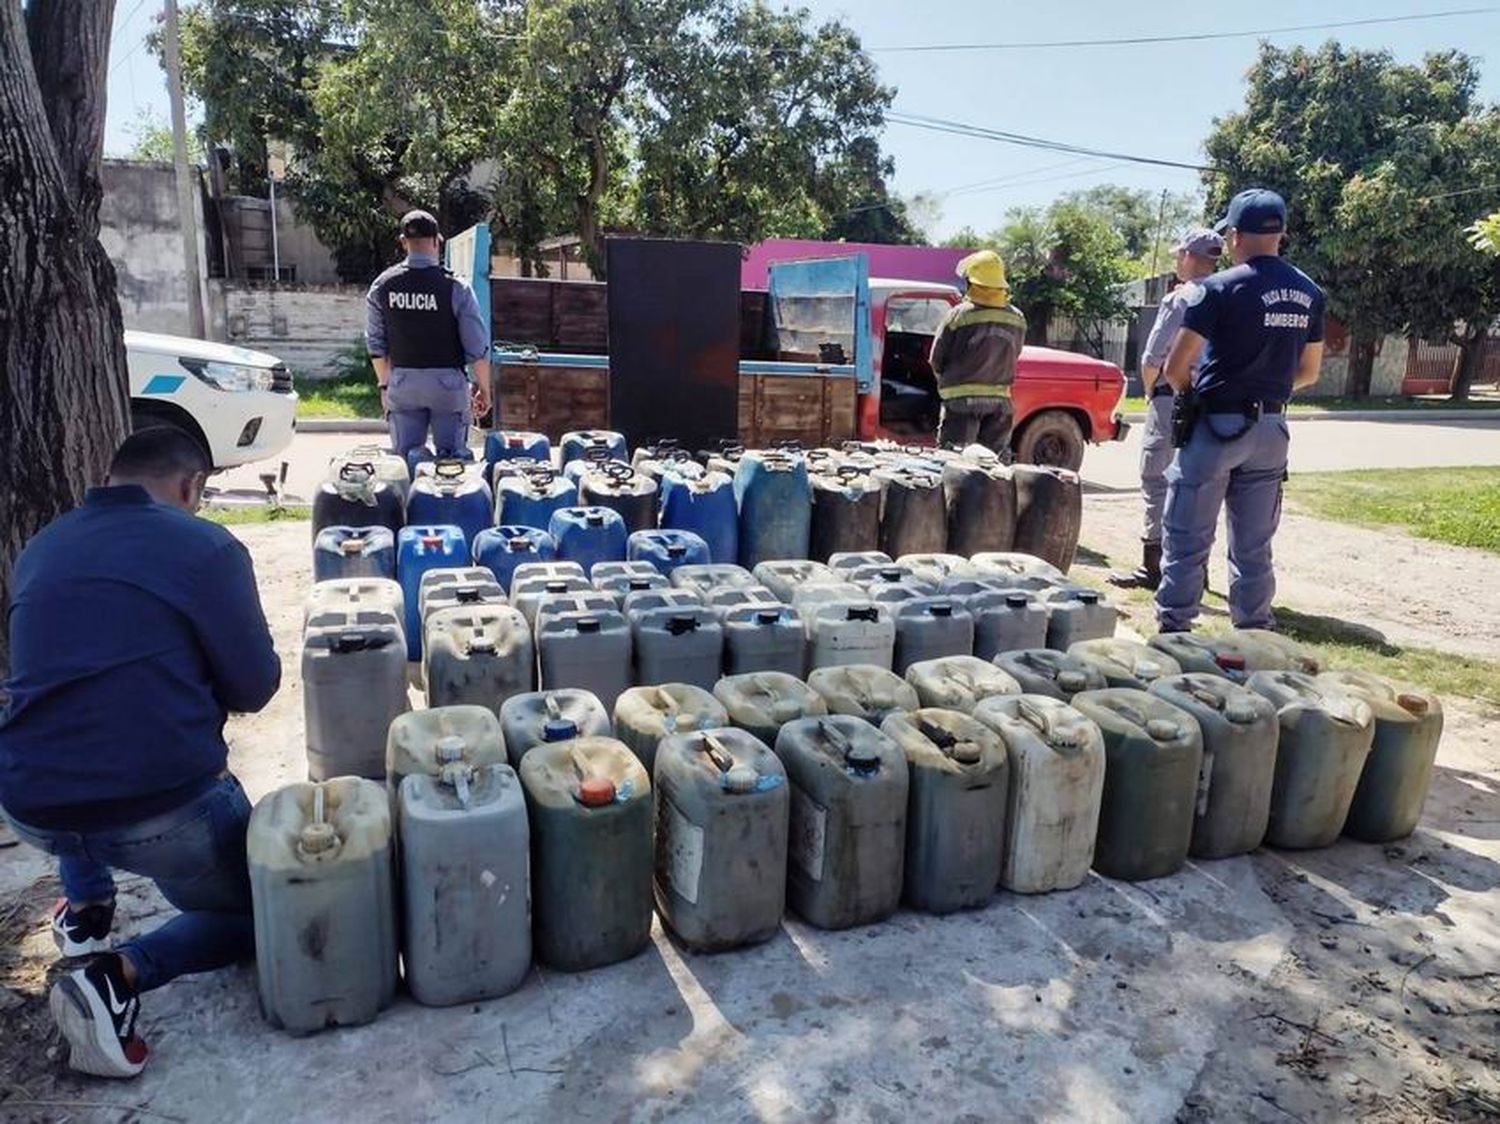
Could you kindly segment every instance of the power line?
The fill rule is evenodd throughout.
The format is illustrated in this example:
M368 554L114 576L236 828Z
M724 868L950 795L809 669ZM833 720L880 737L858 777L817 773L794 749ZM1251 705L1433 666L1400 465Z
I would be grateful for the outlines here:
M865 47L866 52L892 53L1025 50L1128 46L1197 42L1258 37L1309 31L1331 30L1493 14L1500 10L1492 6L1393 16L1276 27L1251 30L1114 38L982 43L917 44Z
M143 34L125 53L118 57L110 67L108 73L112 75L134 54L147 42L148 35ZM147 0L137 0L137 2L117 25L116 30L125 30Z
M1100 163L1095 161L1093 166L1056 175L1043 176L1034 178L1022 178L1007 182L994 184L962 193L964 195L982 195L997 191L1004 191L1016 188L1034 186L1106 173L1125 166L1121 163Z
M987 128L925 115L890 112L885 116L888 122L927 130L1074 155L1095 157L1101 159L1202 172L1216 170L1209 166L1193 163L1122 153L1001 130Z

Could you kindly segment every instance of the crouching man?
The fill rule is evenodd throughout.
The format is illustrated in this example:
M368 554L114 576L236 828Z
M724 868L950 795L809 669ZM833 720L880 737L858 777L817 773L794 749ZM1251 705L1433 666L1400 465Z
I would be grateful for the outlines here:
M37 534L15 564L9 622L11 661L8 709L0 713L0 804L20 839L57 857L64 896L52 919L53 936L63 956L77 959L57 978L50 995L50 1010L69 1046L71 1068L105 1077L129 1077L141 1072L148 1050L135 1031L140 995L184 974L216 970L253 954L253 928L245 844L250 802L227 766L223 728L228 711L260 711L279 689L280 664L264 617L248 552L227 530L194 517L210 465L196 440L173 428L148 428L126 439L112 461L107 486L90 489L84 503ZM149 878L178 913L159 927L111 948L116 868Z

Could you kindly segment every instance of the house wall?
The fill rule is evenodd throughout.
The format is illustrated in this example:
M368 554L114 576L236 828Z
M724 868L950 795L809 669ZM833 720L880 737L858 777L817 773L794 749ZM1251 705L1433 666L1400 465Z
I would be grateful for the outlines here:
M366 287L350 285L267 284L236 282L217 282L223 296L221 328L225 340L278 356L300 375L315 378L335 375L337 354L364 338Z

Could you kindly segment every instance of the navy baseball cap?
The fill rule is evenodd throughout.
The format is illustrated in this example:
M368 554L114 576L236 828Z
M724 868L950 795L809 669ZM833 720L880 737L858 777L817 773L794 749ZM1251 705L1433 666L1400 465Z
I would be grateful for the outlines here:
M1221 234L1232 228L1249 234L1265 234L1284 233L1287 221L1287 207L1283 198L1277 193L1268 189L1254 188L1239 192L1230 202L1225 216L1214 228Z
M409 211L402 217L400 225L400 232L403 237L431 238L439 236L439 229L437 221L431 213L418 209Z

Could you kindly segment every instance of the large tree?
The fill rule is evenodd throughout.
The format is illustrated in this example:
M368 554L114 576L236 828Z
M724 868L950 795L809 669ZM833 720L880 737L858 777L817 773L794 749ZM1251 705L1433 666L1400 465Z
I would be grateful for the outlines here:
M1192 193L1164 191L1159 193L1115 184L1102 184L1068 193L1063 199L1095 212L1107 220L1123 239L1126 253L1136 264L1140 276L1172 268L1171 245L1191 226L1201 221L1201 199Z
M0 203L0 412L0 611L8 605L12 564L24 543L47 522L76 505L87 487L99 480L128 423L128 391L121 316L115 296L115 273L99 242L100 169L105 113L105 81L113 0L31 0L23 12L21 0L0 0ZM8 668L8 637L0 626L0 674Z
M1217 120L1205 146L1215 170L1205 174L1211 214L1236 191L1252 184L1274 188L1286 196L1291 206L1290 253L1328 291L1330 311L1349 326L1351 338L1349 393L1368 394L1376 344L1385 333L1402 330L1411 319L1402 305L1403 255L1407 243L1425 239L1421 224L1390 228L1382 241L1362 240L1347 225L1361 210L1345 205L1351 188L1398 156L1411 139L1430 128L1452 128L1475 113L1478 73L1473 59L1455 51L1429 55L1418 65L1397 64L1388 52L1351 50L1331 42L1314 52L1297 46L1286 51L1264 43L1250 72L1244 110Z

